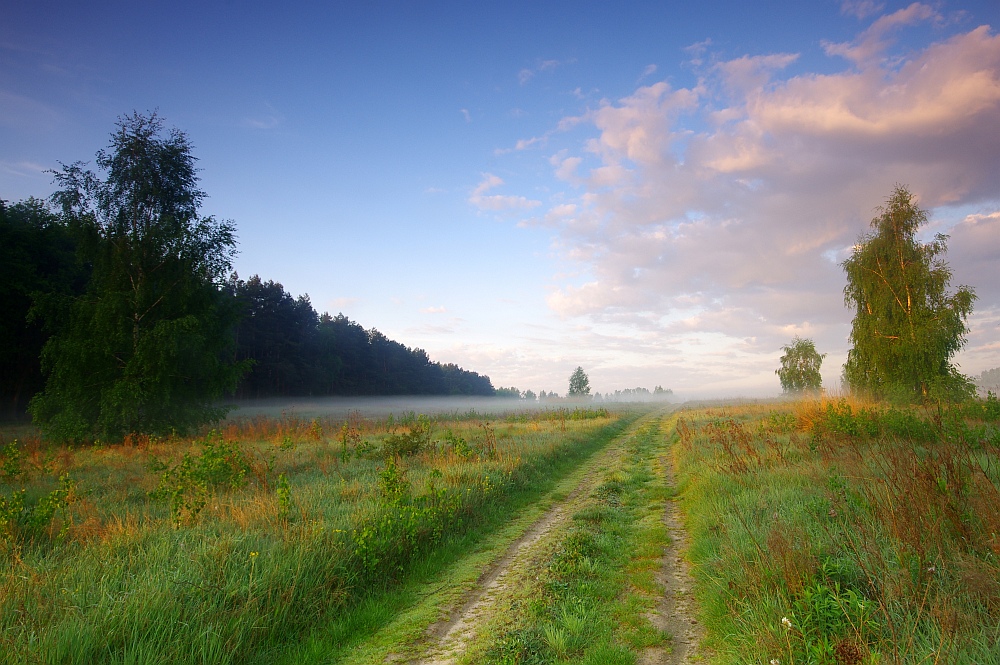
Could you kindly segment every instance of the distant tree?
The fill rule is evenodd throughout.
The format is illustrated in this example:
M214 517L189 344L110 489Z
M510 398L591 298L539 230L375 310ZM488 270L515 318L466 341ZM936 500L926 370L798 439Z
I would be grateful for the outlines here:
M992 393L996 395L1000 394L1000 368L994 368L992 369L983 371L980 376L976 377L975 382L978 388L984 393Z
M175 129L165 134L158 116L134 114L119 119L108 150L96 153L100 176L77 162L54 173L61 189L52 196L66 224L78 230L83 257L94 267L85 294L72 300L64 326L44 345L43 366L47 373L45 388L29 405L35 419L49 434L66 439L115 438L130 432L164 433L183 430L224 415L215 400L234 387L245 366L233 360L233 330L239 311L223 288L235 251L234 225L198 215L204 193L198 189L195 162L187 136Z
M589 377L579 365L574 371L570 377L569 382L568 397L580 397L590 395L590 390Z
M775 371L779 378L784 393L789 394L820 391L822 386L822 379L820 369L822 362L826 355L817 352L813 341L796 336L789 345L782 347L784 354L780 359L781 367Z
M521 399L521 392L514 386L508 388L502 387L495 389L495 396L504 399Z
M667 400L674 395L672 389L664 389L662 386L658 385L654 389L653 394L656 399Z
M536 401L536 397L537 397L533 391L529 389L522 394L522 398L528 401L532 402Z
M851 388L866 391L878 396L890 395L914 399L926 399L933 396L963 397L971 394L971 384L950 361L953 355L964 346L967 329L965 322L972 310L975 294L971 288L962 285L952 294L947 293L952 272L944 260L947 236L939 234L928 245L916 241L916 232L927 220L927 213L915 204L913 195L904 187L898 186L871 223L872 230L859 239L850 258L843 263L847 278L844 292L846 305L855 311L850 337L853 347L849 351L843 374Z

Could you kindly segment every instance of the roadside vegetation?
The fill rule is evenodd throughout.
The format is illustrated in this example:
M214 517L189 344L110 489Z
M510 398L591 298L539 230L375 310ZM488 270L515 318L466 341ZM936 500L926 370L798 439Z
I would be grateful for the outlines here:
M722 663L1000 663L1000 460L1000 402L993 396L986 400L931 407L895 406L846 397L688 410L679 415L674 453L680 494L692 540L690 553L710 642Z
M92 663L97 662L250 662L274 657L311 630L401 584L415 565L455 539L490 531L619 433L636 416L604 409L577 409L518 414L488 422L477 417L434 419L414 414L378 422L355 417L345 422L259 419L238 422L191 439L130 436L120 445L80 447L52 444L30 435L0 441L0 649L6 662ZM371 630L357 624L353 632Z

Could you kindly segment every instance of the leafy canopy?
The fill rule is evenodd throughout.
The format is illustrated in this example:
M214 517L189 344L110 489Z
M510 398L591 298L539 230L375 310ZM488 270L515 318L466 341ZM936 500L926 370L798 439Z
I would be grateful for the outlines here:
M114 438L130 432L164 433L189 428L225 414L212 403L235 386L246 365L232 361L232 330L239 314L234 300L223 292L236 249L233 223L199 216L198 209L205 195L198 189L195 162L187 136L175 129L165 133L157 115L134 114L119 119L108 149L97 152L98 174L78 162L53 173L61 189L52 196L68 226L78 234L83 257L93 268L85 294L73 300L66 322L44 347L42 359L47 378L44 391L29 406L36 421L50 434L67 439Z
M954 354L964 346L967 329L965 322L971 312L975 295L971 287L961 286L953 293L948 293L951 272L944 259L947 236L937 234L931 242L924 244L916 240L917 231L927 220L927 213L915 204L913 195L903 186L897 186L870 226L872 230L859 239L850 258L843 263L847 278L844 292L846 305L855 311L850 338L852 345L844 369L844 376L850 386L878 396L891 396L909 399L964 396L970 394L970 383L950 361Z
M822 380L820 369L822 362L826 355L817 353L813 340L803 339L796 336L789 345L782 347L784 354L780 359L781 367L775 371L779 378L783 390L786 394L799 393L810 391L819 391L822 387Z
M576 397L585 396L590 394L589 377L579 365L572 374L569 380L569 384L568 397Z

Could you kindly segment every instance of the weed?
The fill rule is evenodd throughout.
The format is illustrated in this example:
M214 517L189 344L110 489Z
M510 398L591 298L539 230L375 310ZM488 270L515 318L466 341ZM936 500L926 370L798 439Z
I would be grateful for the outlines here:
M416 455L429 445L432 427L430 420L427 416L421 415L406 421L410 425L406 431L398 433L394 432L387 435L384 439L382 446L381 455L386 458Z
M286 475L283 473L279 475L276 487L276 494L278 502L279 515L283 520L289 518L291 507L291 488Z
M562 628L548 623L543 626L543 633L546 645L554 652L557 658L562 659L566 658L570 649L571 643L570 635Z
M60 475L58 488L41 497L33 506L26 499L26 492L24 488L13 492L8 496L0 496L0 542L7 548L16 544L35 539L48 528L58 513L64 516L64 526L58 535L63 536L69 524L67 508L75 499L76 482L67 474Z
M151 494L151 498L168 501L174 526L179 527L183 522L195 520L206 504L213 490L224 487L239 488L247 483L247 474L252 472L253 467L249 458L236 443L228 443L222 440L221 436L213 432L201 442L202 450L200 454L185 453L179 463L171 466L158 462L166 467L161 476L159 487Z
M18 448L18 444L16 439L5 445L0 453L0 473L9 481L13 481L20 477L23 473L22 464L22 453Z

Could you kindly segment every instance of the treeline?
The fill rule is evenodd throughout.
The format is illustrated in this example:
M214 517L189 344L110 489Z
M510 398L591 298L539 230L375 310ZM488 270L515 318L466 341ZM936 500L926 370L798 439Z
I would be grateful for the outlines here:
M43 389L45 383L42 371L41 355L45 343L60 320L65 318L67 301L83 293L92 268L88 263L80 260L77 252L78 236L42 201L32 198L12 205L0 199L0 246L2 253L0 264L0 387L1 413L8 418L24 413L29 400Z
M281 284L255 276L245 281L233 277L220 288L220 295L231 302L220 307L238 312L230 350L236 363L250 361L231 398L343 395L494 395L490 378L454 365L433 362L425 351L393 341L374 328L367 330L344 315L317 314L307 295L294 298ZM45 202L34 198L12 204L0 200L0 246L3 250L0 272L0 394L7 419L24 413L31 399L45 388L45 371L49 365L43 358L43 349L50 336L66 322L73 300L85 296L94 267L79 245L93 241L69 220L53 212Z
M449 364L432 362L424 350L410 347L390 339L374 328L368 330L343 315L317 314L307 296L293 297L278 283L254 276L247 280L231 279L230 287L243 315L236 330L237 360L252 360L251 370L239 384L235 396L241 398L311 395L462 395L491 396L495 393L489 377Z
M374 328L367 330L342 314L318 314L306 296L294 298L278 283L255 276L243 281L234 276L219 291L238 314L231 351L234 361L247 361L248 369L230 397L247 398L317 395L494 395L489 377L431 360L425 351L393 341ZM8 418L23 414L31 398L44 389L46 364L42 352L48 338L68 320L72 300L85 296L93 265L80 252L81 230L51 210L43 200L29 199L12 204L0 200L0 247L4 248L0 268L0 391L3 415Z
M673 393L672 389L665 389L658 384L651 393L647 388L639 387L632 389L617 390L613 393L609 392L603 395L597 392L594 396L594 402L667 402L671 401L673 397Z

